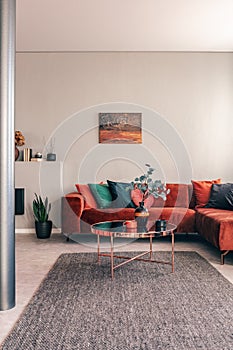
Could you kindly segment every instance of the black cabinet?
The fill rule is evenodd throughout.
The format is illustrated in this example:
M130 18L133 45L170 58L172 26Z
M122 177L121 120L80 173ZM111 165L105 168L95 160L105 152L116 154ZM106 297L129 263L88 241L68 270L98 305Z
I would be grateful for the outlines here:
M15 188L15 215L23 215L24 213L24 188Z

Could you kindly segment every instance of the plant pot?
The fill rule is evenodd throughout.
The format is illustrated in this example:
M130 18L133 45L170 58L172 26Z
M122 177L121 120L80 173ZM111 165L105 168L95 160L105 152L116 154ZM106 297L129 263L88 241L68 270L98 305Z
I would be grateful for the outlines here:
M147 208L144 207L144 202L140 202L138 207L135 210L135 214L134 212L136 223L137 221L137 231L140 232L147 232L147 224L149 216L149 212Z
M52 222L53 221L49 220L45 222L41 222L35 221L35 225L36 233L38 239L45 239L50 238L51 233L52 229Z

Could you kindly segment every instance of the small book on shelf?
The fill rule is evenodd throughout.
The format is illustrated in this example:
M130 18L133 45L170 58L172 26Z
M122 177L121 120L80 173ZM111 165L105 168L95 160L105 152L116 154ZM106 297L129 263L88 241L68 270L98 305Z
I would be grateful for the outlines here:
M26 161L30 161L32 156L32 149L28 148L25 148L23 151L23 160Z

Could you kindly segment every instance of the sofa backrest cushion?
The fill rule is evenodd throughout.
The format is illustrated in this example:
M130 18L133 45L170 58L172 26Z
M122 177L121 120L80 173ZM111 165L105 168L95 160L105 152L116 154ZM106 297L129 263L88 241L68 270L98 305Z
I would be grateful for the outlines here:
M221 179L218 179L214 180L210 180L200 181L192 180L193 188L196 204L196 208L204 207L208 202L210 196L212 184L217 184L221 183Z
M93 195L98 206L98 208L105 209L103 208L108 208L112 206L112 197L109 188L110 187L106 184L88 184L89 187Z
M75 184L76 187L78 192L84 197L85 203L84 207L85 209L90 208L97 208L97 204L93 195L88 185L86 184Z
M131 183L116 182L114 181L107 180L108 185L112 196L112 207L115 208L134 208L136 207L131 199L131 191L133 188Z
M167 189L170 189L170 193L167 196L167 198L165 202L160 198L154 200L153 208L154 207L181 207L188 208L189 206L190 199L189 198L189 188L187 184L166 184Z
M205 207L208 208L212 208L228 210L233 210L233 184L231 183L227 183L223 184L214 184L212 185L210 197L208 202Z
M196 203L195 197L193 189L193 185L192 184L188 184L189 200L189 208L191 209L195 209Z
M131 198L131 190L130 183L125 183L112 181L108 180L108 184L76 184L77 191L84 197L85 203L85 209L90 208L125 208L125 207L132 208L136 207ZM170 193L168 194L165 203L161 198L155 199L152 207L174 207L194 208L195 204L195 197L193 193L191 184L166 184L168 189L170 189ZM109 202L109 194L110 192L112 201ZM104 186L103 188L98 187L100 186ZM107 189L108 193L105 193ZM95 197L93 194L95 191Z

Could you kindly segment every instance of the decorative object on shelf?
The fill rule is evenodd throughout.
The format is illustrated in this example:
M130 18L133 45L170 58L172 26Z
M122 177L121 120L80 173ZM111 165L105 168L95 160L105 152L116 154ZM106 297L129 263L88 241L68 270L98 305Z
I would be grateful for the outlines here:
M43 153L37 152L36 152L34 156L34 157L31 158L30 161L37 162L43 161L42 154Z
M35 193L35 198L33 201L33 210L35 221L35 226L37 238L41 239L45 239L50 237L52 229L52 221L48 220L49 216L49 213L51 209L51 203L48 203L48 198L46 197L44 201L42 200L41 196L40 196Z
M38 152L37 152L34 157L34 158L41 159L42 159L42 153Z
M47 156L47 161L56 161L56 154L52 153L48 153Z
M25 138L21 132L22 131L17 130L16 132L15 130L15 160L17 160L19 158L20 152L18 148L16 147L23 146L25 143Z
M15 145L15 162L19 157L20 151L19 150Z
M135 211L135 218L139 226L146 232L146 227L149 215L148 210L144 204L148 203L148 206L153 204L153 200L156 199L161 198L165 201L167 197L171 190L166 188L166 184L159 180L152 180L152 174L156 170L149 165L151 164L144 164L147 168L147 172L140 176L135 178L132 184L134 186L134 190L131 191L131 198L137 197L140 198L139 205Z
M142 143L142 136L141 121L142 113L99 113L99 143L117 144L118 143L125 144L129 144Z
M54 152L55 143L55 139L53 138L51 138L48 143L46 147L46 151L47 155L46 157L47 161L56 161L56 154Z

